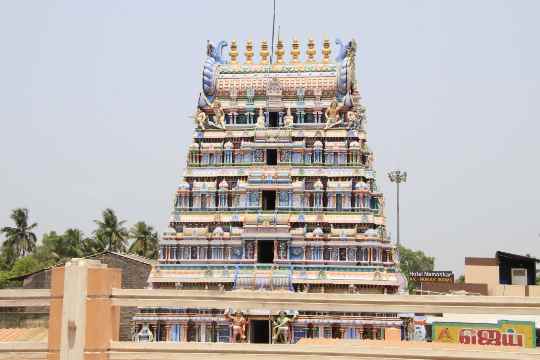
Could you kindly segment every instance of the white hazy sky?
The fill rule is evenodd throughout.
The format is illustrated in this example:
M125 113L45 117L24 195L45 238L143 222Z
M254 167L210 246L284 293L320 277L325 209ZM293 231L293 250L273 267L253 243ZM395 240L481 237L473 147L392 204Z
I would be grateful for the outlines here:
M384 174L397 167L408 170L409 182L402 187L402 243L435 256L437 269L462 272L464 256L493 256L496 249L540 256L539 178L540 88L540 1L278 1L277 20L288 50L293 36L301 40L303 50L308 37L317 38L319 51L323 37L356 38L358 45L357 68L359 84L368 113L368 137L375 156L380 188L386 195L388 220L391 232L395 234L395 190ZM194 112L207 40L239 40L241 53L246 39L270 39L272 1L42 1L2 0L0 10L0 225L8 225L11 208L28 207L41 232L78 227L89 233L103 208L111 207L130 224L143 219L162 231L166 228L173 194L182 172L194 124L186 117Z

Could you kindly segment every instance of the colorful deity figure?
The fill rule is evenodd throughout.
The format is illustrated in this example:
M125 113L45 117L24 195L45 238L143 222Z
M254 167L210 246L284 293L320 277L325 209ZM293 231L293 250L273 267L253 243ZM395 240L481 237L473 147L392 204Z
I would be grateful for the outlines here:
M280 311L278 317L273 321L272 328L273 333L272 337L273 343L279 343L283 344L286 343L290 343L291 340L290 331L291 324L295 321L296 315L291 316L287 316L286 311Z
M284 117L284 127L288 128L292 128L293 126L294 121L294 117L292 116L290 106L289 108L288 106L286 115Z
M136 342L151 342L154 340L154 336L150 329L149 330L149 325L145 322L142 326L140 331L136 334L134 336L133 340Z
M239 342L243 342L246 340L246 336L245 332L246 326L247 321L242 312L236 310L233 316L230 315L230 310L228 309L224 314L225 318L231 322L231 326L232 330L231 333L230 342L234 343Z
M286 241L280 241L279 244L279 257L282 259L286 259L287 257L287 245Z
M366 163L365 165L369 168L371 168L373 164L373 153L369 152L367 155L366 159Z
M199 129L204 130L205 130L207 121L207 116L201 109L197 109L197 111L194 117L196 125Z
M221 106L221 103L217 100L216 100L212 103L212 107L214 111L214 121L213 125L219 128L224 129L225 127L225 114Z
M325 128L326 129L328 129L336 126L343 122L340 118L339 112L341 108L336 99L333 99L326 111L325 110L325 115L327 122Z
M247 258L250 259L254 259L255 257L255 245L253 241L248 241L246 245L247 249Z
M256 123L256 128L260 129L264 129L265 127L265 119L264 115L263 110L262 108L259 108L259 111Z
M347 123L347 128L352 129L362 129L363 127L363 118L362 114L352 110L350 110L346 113Z

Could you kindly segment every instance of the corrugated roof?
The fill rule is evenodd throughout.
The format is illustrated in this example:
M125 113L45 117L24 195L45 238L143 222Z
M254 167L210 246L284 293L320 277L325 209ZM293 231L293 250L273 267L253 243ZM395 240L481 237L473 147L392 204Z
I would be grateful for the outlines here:
M538 259L528 256L519 255L505 252L501 251L497 251L496 254L496 258L506 258L516 260L523 261L540 262L540 259Z
M154 266L157 265L157 260L151 259L141 256L134 254L128 254L109 251L106 251L101 253L90 256L87 258L98 256L102 254L108 253L112 254L129 259L143 263Z

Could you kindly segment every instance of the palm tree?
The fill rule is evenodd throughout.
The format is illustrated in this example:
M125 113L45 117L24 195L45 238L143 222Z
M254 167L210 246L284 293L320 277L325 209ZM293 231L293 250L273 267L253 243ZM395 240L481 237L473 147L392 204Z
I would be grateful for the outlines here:
M63 252L62 256L64 259L82 257L86 255L83 248L85 239L84 234L80 229L71 228L66 230L62 236Z
M6 239L3 245L4 249L10 249L11 252L16 258L12 260L14 261L19 257L23 257L35 250L37 239L35 234L32 230L37 227L37 223L33 223L29 225L28 209L22 208L17 208L12 211L10 218L15 222L15 227L11 227L7 226L0 229L0 231L5 235Z
M129 234L130 238L134 240L129 249L129 252L149 258L157 258L158 246L158 235L152 226L147 225L144 221L139 221L131 228Z
M119 221L116 215L112 209L108 208L102 212L102 220L97 220L93 221L99 226L94 232L95 237L110 251L124 252L126 249L126 244L128 236L128 232L124 226L125 220Z

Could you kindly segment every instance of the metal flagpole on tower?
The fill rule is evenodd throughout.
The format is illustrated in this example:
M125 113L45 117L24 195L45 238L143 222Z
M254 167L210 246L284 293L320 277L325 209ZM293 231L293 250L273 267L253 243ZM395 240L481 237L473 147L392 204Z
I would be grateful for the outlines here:
M274 44L275 23L275 18L276 0L274 0L273 3L273 17L272 32L271 45L270 60L270 64L274 63L273 62Z

